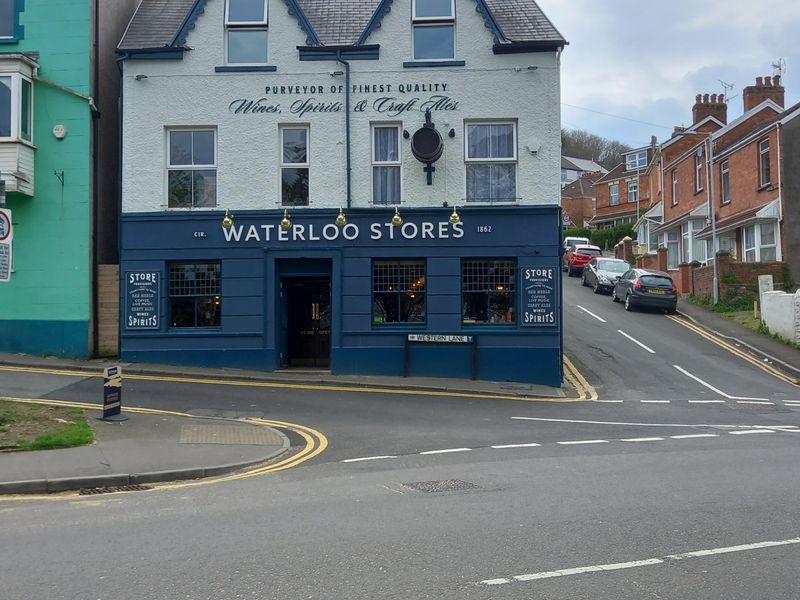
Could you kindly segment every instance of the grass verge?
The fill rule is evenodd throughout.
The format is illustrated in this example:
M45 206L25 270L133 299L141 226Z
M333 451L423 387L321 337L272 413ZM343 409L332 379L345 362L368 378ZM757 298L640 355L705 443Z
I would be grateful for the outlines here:
M78 409L5 401L0 401L0 451L37 450L65 448L90 444L94 438L93 432L82 410Z

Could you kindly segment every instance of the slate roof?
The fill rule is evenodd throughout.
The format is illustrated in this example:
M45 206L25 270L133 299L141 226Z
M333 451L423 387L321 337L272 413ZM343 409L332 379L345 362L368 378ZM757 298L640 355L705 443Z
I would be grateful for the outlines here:
M120 50L149 49L164 48L176 45L175 37L186 19L196 0L142 0L133 17L118 47Z
M561 197L573 198L588 197L594 198L596 194L594 190L594 182L601 177L601 173L586 173L583 176L564 187L561 191Z
M564 41L563 37L541 10L534 0L484 0L489 8L507 41L517 43L537 41Z
M307 44L317 46L350 46L364 44L372 30L379 26L385 13L391 10L392 0L284 0L285 8L297 18L307 37ZM179 48L185 43L185 35L192 27L208 0L142 0L118 47L119 51ZM488 28L492 29L498 46L534 44L549 44L562 48L567 42L540 9L535 0L476 0L476 10L482 14Z

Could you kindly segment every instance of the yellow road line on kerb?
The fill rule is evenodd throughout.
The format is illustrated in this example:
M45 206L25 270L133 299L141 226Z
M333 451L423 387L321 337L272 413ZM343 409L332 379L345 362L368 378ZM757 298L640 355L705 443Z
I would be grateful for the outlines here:
M599 397L595 389L588 382L569 359L564 354L563 359L565 370L565 377L581 395L583 400L596 401Z
M223 380L179 376L128 374L123 377L128 380L137 380L242 387L279 389L310 390L332 392L365 393L376 393L394 395L402 395L480 399L507 400L552 403L569 403L583 400L567 398L532 397L475 392L441 391L433 390L333 385L269 382L246 380ZM81 377L103 377L102 373L98 374L87 371L78 371L54 370L42 368L0 366L0 371L26 372Z
M306 444L301 450L282 460L268 464L246 468L233 474L188 481L149 484L156 490L163 490L194 487L244 479L281 471L298 466L316 457L328 448L328 439L323 433L308 426L289 422L257 418L242 418L235 420L254 424L292 431L301 436ZM101 411L103 405L69 401L21 398L0 396L0 400L32 404L48 405ZM0 497L0 501L5 500L56 500L73 499L78 495L77 491L60 494L29 494ZM125 407L126 412L137 414L164 414L189 418L199 418L194 415L173 411L135 407Z
M682 319L678 317L667 315L668 318L682 326L696 333L702 337L764 371L776 378L795 387L800 387L800 381L784 373L778 369L757 359L741 350L730 343L717 337L706 330Z

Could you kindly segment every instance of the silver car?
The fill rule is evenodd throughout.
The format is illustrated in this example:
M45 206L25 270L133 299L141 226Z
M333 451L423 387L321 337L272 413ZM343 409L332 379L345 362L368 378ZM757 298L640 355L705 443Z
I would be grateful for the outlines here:
M625 273L631 268L629 263L624 260L612 258L597 257L593 259L584 267L582 275L582 286L591 286L596 294L610 292L619 276Z

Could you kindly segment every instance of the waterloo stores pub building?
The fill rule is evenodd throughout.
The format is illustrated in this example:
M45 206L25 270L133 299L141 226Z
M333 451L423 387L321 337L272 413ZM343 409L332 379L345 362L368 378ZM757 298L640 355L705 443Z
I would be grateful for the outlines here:
M123 142L120 287L121 355L126 360L273 370L298 366L328 368L335 374L434 376L561 385L560 181L559 55L566 43L533 0L380 0L352 2L306 0L143 0L117 50L123 70Z

